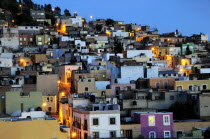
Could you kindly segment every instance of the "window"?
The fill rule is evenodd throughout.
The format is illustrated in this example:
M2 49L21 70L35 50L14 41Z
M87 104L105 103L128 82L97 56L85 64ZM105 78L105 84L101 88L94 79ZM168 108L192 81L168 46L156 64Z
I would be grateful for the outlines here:
M30 41L33 41L33 38L30 38Z
M93 118L93 125L99 125L99 123L98 118Z
M170 100L174 100L174 96L170 96Z
M203 90L206 89L207 89L207 85L202 85Z
M38 41L42 41L42 38L40 37L38 37Z
M160 100L160 96L155 96L155 100Z
M180 91L182 91L182 86L177 86L177 90Z
M110 124L113 125L115 124L115 118L110 118Z
M170 115L163 115L163 125L170 125Z
M22 41L22 38L20 38L20 41Z
M85 91L88 91L88 87L85 87Z
M112 137L116 137L116 131L110 131L110 135L111 139Z
M164 82L164 89L168 89L168 82Z
M99 132L93 132L93 138L99 138Z
M160 87L160 83L158 82L156 82L156 88L159 89Z
M193 86L191 85L189 85L189 90L191 90L192 92Z
M154 131L150 131L152 132L149 132L149 138L156 138L156 133Z
M24 38L24 41L26 41L26 38Z
M155 116L149 116L148 118L149 126L155 126Z
M164 131L164 138L170 138L171 137L170 132L171 131Z
M88 82L91 82L91 79L88 79Z

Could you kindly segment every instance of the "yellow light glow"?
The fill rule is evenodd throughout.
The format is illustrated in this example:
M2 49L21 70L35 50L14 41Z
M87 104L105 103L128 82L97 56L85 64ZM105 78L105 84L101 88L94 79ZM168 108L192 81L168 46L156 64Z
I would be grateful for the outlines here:
M43 103L42 106L47 106L47 103Z
M59 80L57 82L59 85L61 81Z
M65 93L63 92L62 91L61 96L65 96Z
M20 59L20 62L24 62L24 60L22 59Z
M155 117L149 117L149 123L152 123L152 125L155 121Z
M72 138L75 138L76 136L76 132L72 132Z
M153 51L156 49L152 48L152 52Z
M184 69L182 68L181 67L179 71L181 72L184 72Z
M13 23L16 21L12 20Z
M22 7L21 3L19 6L20 7Z

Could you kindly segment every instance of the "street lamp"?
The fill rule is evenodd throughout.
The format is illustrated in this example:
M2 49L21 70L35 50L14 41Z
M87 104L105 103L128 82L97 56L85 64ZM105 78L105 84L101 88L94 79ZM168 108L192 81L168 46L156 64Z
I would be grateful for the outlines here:
M22 13L22 5L20 4L19 6L21 10L21 15Z

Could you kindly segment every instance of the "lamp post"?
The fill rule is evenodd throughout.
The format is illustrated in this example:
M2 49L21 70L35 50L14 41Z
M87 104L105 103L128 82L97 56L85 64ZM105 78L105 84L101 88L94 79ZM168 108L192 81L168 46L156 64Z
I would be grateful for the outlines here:
M21 10L21 15L22 13L22 5L20 4L19 6Z

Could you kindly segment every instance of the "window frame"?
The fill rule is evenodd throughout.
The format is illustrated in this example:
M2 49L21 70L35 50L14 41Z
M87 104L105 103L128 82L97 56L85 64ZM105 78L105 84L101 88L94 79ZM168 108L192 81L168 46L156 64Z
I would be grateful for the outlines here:
M149 115L148 118L148 126L155 126L155 115ZM150 123L150 117L154 117L154 123Z
M99 126L99 118L93 118L92 119L92 125L95 126ZM94 122L94 120L97 119L98 121L96 125Z
M170 115L163 115L163 125L167 126L170 125ZM168 117L168 122L165 121L166 117Z
M100 132L98 131L93 131L92 134L93 134L93 138L100 138ZM94 133L98 133L98 136L95 136Z
M154 131L150 131L149 134L149 138L151 138L150 134L151 136L151 133L154 133L154 138L156 138L156 132Z
M171 131L165 131L164 132L164 138L171 138ZM168 132L169 134L170 135L166 137L165 134Z
M109 133L110 134L110 138L114 138L117 137L117 132L115 130L111 130ZM115 133L114 134L114 136L111 136L111 132Z
M109 120L109 125L116 125L116 117L110 117ZM111 123L111 119L114 119L114 123Z

